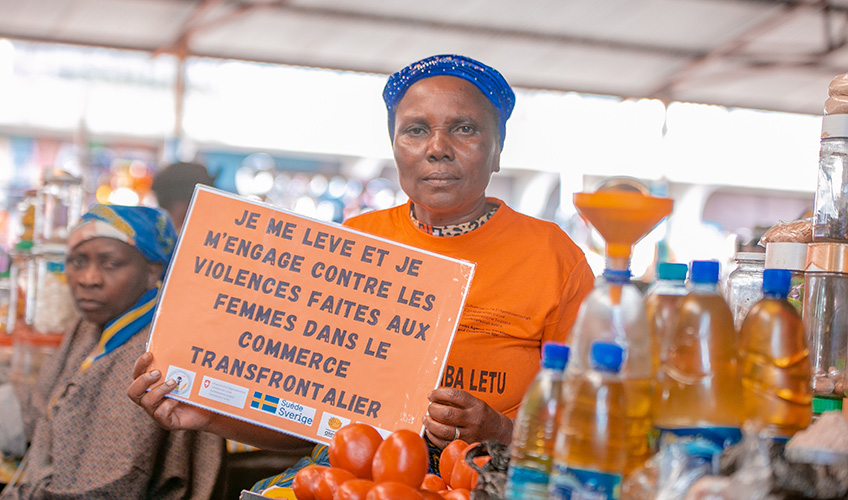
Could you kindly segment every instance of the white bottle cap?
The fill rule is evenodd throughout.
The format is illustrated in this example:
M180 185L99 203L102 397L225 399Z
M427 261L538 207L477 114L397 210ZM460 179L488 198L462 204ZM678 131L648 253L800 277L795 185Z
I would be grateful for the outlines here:
M771 242L766 244L765 261L765 269L783 269L803 271L806 266L807 244L799 242Z

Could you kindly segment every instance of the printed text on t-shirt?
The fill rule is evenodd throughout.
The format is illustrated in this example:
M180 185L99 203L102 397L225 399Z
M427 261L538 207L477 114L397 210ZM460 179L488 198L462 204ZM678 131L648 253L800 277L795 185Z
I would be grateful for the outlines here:
M485 370L471 369L467 377L462 367L455 367L447 364L441 385L445 387L464 389L473 392L494 393L503 394L506 388L506 383L507 373L503 371Z

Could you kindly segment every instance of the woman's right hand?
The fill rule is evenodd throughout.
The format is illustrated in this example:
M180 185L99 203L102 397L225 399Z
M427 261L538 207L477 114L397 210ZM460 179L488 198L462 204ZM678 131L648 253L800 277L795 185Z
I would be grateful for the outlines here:
M144 409L151 418L166 430L192 430L208 432L243 443L269 450L283 451L301 447L309 447L303 451L307 454L313 443L277 430L260 426L241 420L214 413L178 400L164 397L176 387L175 381L171 380L154 387L162 378L162 374L158 370L148 371L154 357L148 351L139 357L134 366L133 373L134 380L127 390L128 397L135 403Z
M208 411L165 396L176 387L176 381L168 380L154 388L150 387L162 380L162 375L159 370L147 371L153 360L153 355L149 352L145 352L139 357L134 366L133 371L134 380L127 390L128 397L135 403L141 407L162 427L167 430L207 430L215 415Z

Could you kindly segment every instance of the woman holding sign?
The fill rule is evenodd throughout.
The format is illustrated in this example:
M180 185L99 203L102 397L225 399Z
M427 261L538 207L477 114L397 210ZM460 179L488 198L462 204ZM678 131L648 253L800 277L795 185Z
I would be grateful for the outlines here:
M441 386L430 394L430 406L424 421L427 438L440 448L457 438L470 442L494 439L507 444L511 441L512 422L525 391L540 366L541 344L546 341L565 341L583 297L592 289L593 276L582 252L556 225L517 213L498 199L485 197L491 175L498 171L506 124L514 105L514 93L499 71L463 56L443 55L416 62L391 76L383 93L388 112L388 124L401 187L410 199L406 205L353 218L346 223L350 227L440 254L478 263Z
M517 213L498 199L485 197L491 175L498 171L506 124L515 103L513 91L499 72L470 58L446 54L421 60L390 76L383 95L388 111L389 132L402 188L409 198L408 204L386 210L364 214L345 222L349 227L447 256L474 262L478 264L447 364L441 387L431 392L428 413L422 416L426 437L435 448L442 448L457 437L469 442L493 439L509 444L515 416L525 390L539 369L542 343L566 340L582 300L593 286L593 276L582 252L556 225ZM172 388L163 384L144 395L144 391L158 382L162 374L144 374L150 362L149 354L139 359L135 371L136 380L127 393L166 428L205 428L231 435L242 425L233 420L221 425L220 418L163 397ZM293 438L278 433L273 441L252 441L260 447L280 447Z
M44 364L33 387L0 386L0 450L19 456L26 448L19 479L6 486L0 498L7 499L206 499L211 498L223 456L223 439L211 434L186 431L165 432L124 397L132 365L143 352L163 276L177 236L165 212L152 208L95 205L69 234L65 271L67 281L82 320L65 336L58 351Z

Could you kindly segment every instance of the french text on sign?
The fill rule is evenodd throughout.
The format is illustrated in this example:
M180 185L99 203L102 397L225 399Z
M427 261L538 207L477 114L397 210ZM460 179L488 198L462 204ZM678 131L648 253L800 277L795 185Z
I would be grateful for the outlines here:
M335 253L347 257L351 257L354 244L353 240L344 238L321 231L317 231L312 235L312 228L306 228L302 240L302 244L323 250L327 250L331 253Z
M427 394L439 384L474 272L475 264L407 246L332 223L327 223L201 185L195 193L162 288L151 329L148 347L154 358L151 368L166 372L171 366L182 390L166 396L219 413L325 444L345 421L364 422L379 429L420 431L420 417L427 412ZM463 382L482 391L499 389L498 379L478 371L470 377L466 371Z
M250 240L242 238L236 235L229 235L225 232L215 232L208 230L202 246L210 247L228 254L231 254L284 270L288 270L294 273L300 273L305 259L304 255L293 254L288 251L279 250L272 246L267 246L261 243L256 243Z

